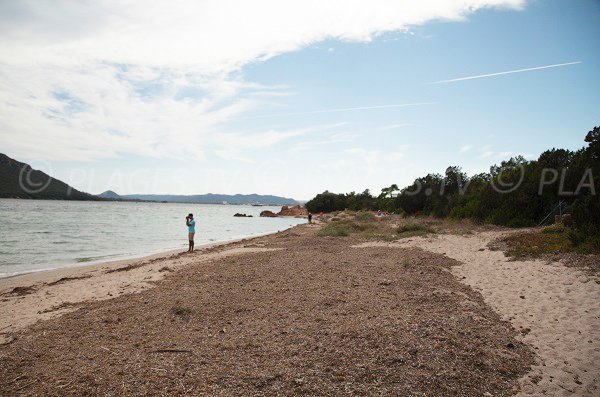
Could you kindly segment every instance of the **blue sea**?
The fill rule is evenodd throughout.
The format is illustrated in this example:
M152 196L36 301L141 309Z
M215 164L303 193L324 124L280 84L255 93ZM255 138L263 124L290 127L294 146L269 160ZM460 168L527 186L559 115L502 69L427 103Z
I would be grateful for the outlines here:
M280 207L259 207L234 205L116 202L98 202L0 199L0 278L29 272L144 256L175 249L187 250L187 228L184 220L188 213L193 213L196 221L196 247L203 244L221 242L284 230L307 220L294 218L260 218L259 213L264 210L279 211ZM254 217L234 217L234 213L245 213Z

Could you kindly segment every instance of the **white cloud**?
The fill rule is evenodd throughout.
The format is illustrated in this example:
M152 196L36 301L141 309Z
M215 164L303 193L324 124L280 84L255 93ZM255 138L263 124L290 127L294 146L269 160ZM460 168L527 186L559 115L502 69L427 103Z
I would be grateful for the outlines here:
M394 150L387 158L392 161L397 161L401 160L405 158L407 153L405 153L409 150L410 146L410 145L406 144L405 145L401 145Z
M369 150L361 148L351 148L345 150L346 153L351 155L366 163L375 163L379 161L380 157L380 152L376 150Z
M380 127L376 130L382 131L386 131L391 130L408 127L409 126L413 126L413 124L407 123L399 123L395 124L391 124Z
M505 159L509 159L509 158L514 156L515 155L513 152L507 151L503 151L505 152L498 152L494 155L498 158Z
M306 141L298 143L292 147L292 150L297 151L303 151L312 149L319 146L331 145L343 143L349 143L353 142L357 135L355 134L339 133L334 134L324 139L320 140Z
M328 113L347 112L366 110L396 108L418 106L433 105L436 103L430 102L417 102L413 103L393 104L379 105L365 106L345 108L329 109L323 109L307 111L286 113L278 113L274 114L257 116L257 118L279 117L286 116L307 115Z
M40 1L0 2L0 144L12 155L29 158L84 160L130 154L159 157L168 156L202 157L215 143L215 137L244 141L244 131L229 131L224 124L231 118L257 108L267 98L291 94L287 87L262 87L244 80L241 69L244 65L261 61L329 39L366 42L386 32L403 31L432 20L461 20L478 9L490 7L522 7L526 0L435 0L414 2L384 1L252 1L165 1L41 2ZM290 135L266 134L263 139L288 139ZM216 145L221 155L235 155Z
M465 153L469 151L471 148L472 150L472 145L466 144L467 145L463 145L459 150L460 153Z
M481 148L479 158L487 158L493 156L496 152L493 150L492 150L491 146L487 145Z

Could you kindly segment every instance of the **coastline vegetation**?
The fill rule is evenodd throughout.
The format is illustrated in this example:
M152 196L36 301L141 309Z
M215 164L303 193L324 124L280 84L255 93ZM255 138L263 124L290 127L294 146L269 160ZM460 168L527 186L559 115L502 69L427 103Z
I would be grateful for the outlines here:
M511 227L529 227L553 222L555 214L570 213L574 222L573 226L558 233L542 233L547 240L562 238L568 240L572 250L582 250L588 252L600 252L600 201L596 195L600 190L600 127L594 127L585 137L586 146L576 151L553 148L542 153L537 160L527 160L520 155L491 167L489 172L468 177L459 166L448 166L444 175L430 174L416 179L411 185L401 189L395 184L383 189L377 197L368 190L358 193L338 194L326 191L318 195L306 203L306 208L313 213L349 210L385 211L390 213L412 215L428 215L440 218L471 219L480 222ZM347 224L324 227L323 233L351 233Z
M518 257L538 256L542 254L565 253L595 254L600 253L597 244L597 240L590 238L581 241L578 233L572 228L557 224L546 227L539 231L520 233L508 236L502 240L507 246L506 252L509 256Z
M360 212L340 213L330 219L322 228L317 231L317 236L344 237L351 236L366 239L371 239L387 241L392 241L408 237L423 236L436 233L434 229L428 224L420 224L421 220L404 220L397 217L393 219L376 217L374 213L367 211L358 211Z

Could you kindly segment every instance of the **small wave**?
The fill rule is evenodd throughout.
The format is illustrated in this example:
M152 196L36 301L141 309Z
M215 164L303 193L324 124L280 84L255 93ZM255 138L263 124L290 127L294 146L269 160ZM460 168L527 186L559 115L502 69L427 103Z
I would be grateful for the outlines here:
M88 262L97 261L109 258L120 257L124 255L125 254L111 254L109 255L105 255L89 257L85 257L75 258L76 262L81 263Z
M0 272L0 279L3 278L8 278L17 276L25 274L34 273L43 271L54 270L58 268L54 267L49 267L47 268L39 268L27 270L11 272Z

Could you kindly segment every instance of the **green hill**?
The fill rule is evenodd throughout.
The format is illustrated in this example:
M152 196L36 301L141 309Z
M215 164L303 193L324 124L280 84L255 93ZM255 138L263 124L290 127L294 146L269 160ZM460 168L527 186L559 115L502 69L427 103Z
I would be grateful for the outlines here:
M42 171L32 169L28 164L22 163L0 153L0 198L50 199L77 200L102 200L99 198L87 193L81 192L75 189L61 181L53 178Z

